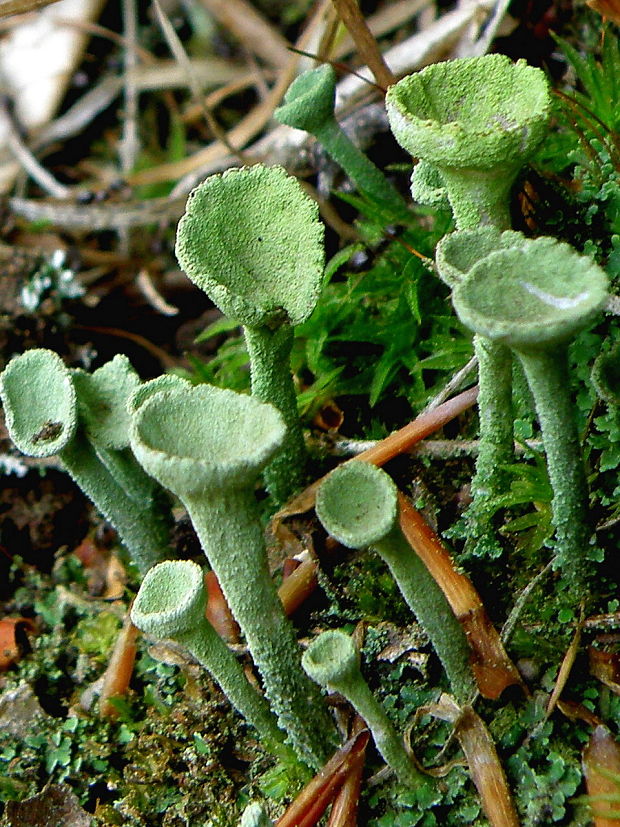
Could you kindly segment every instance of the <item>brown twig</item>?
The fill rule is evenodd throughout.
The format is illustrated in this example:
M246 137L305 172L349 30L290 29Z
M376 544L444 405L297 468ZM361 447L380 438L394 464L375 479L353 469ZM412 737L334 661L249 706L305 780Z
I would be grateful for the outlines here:
M451 556L439 538L421 515L403 494L399 492L400 524L405 536L442 590L455 615L462 625L472 650L472 668L480 692L484 697L494 699L500 696L506 687L512 685L523 685L518 671L506 653L499 634L491 622L480 597L468 577L456 570Z
M364 730L348 741L342 748L338 750L325 766L305 787L280 819L276 822L277 827L314 827L343 784L348 774L366 748L370 735L368 730Z
M128 612L117 638L104 675L102 688L99 700L99 711L102 717L114 718L118 717L118 710L110 700L123 697L127 692L133 672L137 650L137 642L138 630L132 623Z
M387 65L378 46L377 42L357 4L356 0L332 0L340 18L348 30L356 45L359 55L368 66L373 74L377 83L385 92L389 86L395 83L397 79Z

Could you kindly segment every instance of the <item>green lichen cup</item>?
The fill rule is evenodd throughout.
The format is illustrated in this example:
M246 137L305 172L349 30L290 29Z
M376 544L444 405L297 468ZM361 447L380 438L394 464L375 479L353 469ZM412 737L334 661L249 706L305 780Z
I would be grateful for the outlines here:
M266 695L281 727L288 735L301 760L315 768L321 766L334 742L333 727L317 690L301 670L301 655L293 627L285 615L270 574L264 537L254 491L257 477L279 448L286 432L283 419L275 408L252 397L204 385L194 387L180 387L147 394L141 403L134 396L131 444L135 454L147 472L178 496L186 508L232 612L245 636L252 657L263 679Z
M544 73L521 60L514 63L506 56L495 54L479 57L458 59L435 64L403 79L390 88L385 99L392 132L401 145L414 156L437 168L443 179L458 229L474 228L480 224L492 224L503 229L509 228L508 195L518 171L537 149L547 132L551 101L548 84Z
M252 393L260 400L274 405L284 417L287 433L280 450L265 472L267 487L277 503L283 503L302 483L307 455L298 413L296 395L290 368L290 355L293 342L293 326L305 321L313 311L320 292L324 264L323 227L319 220L317 204L307 196L296 179L288 175L283 168L255 165L211 176L192 192L177 231L176 253L181 266L192 281L205 291L222 312L243 324L250 358Z
M544 442L551 484L554 492L553 515L556 532L556 558L570 585L578 591L582 590L587 576L590 539L587 486L580 444L570 392L567 351L569 341L599 317L608 299L608 278L597 264L565 244L547 238L526 241L520 246L491 252L472 267L467 276L453 291L453 302L460 320L477 334L511 349L518 355L533 395Z

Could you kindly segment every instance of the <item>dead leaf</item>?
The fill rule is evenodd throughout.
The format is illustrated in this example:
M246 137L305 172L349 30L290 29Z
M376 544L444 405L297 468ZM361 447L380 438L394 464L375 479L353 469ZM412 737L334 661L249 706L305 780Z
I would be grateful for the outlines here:
M80 805L78 799L70 788L65 784L48 785L41 793L20 802L8 801L6 805L5 818L6 827L61 827L92 827L93 819Z
M23 617L10 618L6 617L0 620L0 671L4 671L18 661L29 648L27 635L35 633L36 627L32 619Z

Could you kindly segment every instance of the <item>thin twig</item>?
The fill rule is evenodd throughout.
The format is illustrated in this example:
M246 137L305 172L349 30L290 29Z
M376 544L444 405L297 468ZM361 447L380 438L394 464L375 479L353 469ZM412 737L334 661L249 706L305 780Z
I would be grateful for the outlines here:
M5 104L0 107L0 117L5 122L7 129L7 134L6 138L8 147L21 166L39 185L43 190L55 198L66 199L71 191L66 186L59 183L50 172L42 166L22 140L18 130L10 113Z
M374 36L370 30L356 0L332 0L340 18L353 38L359 54L362 59L370 68L378 85L385 90L396 82L396 78L390 70L383 57Z
M201 108L210 130L214 137L223 144L233 156L237 156L243 165L248 162L241 152L232 145L225 131L219 125L205 101L203 91L196 77L192 72L190 61L180 40L158 0L151 0L155 9L158 22L168 45L176 61L186 74L188 86L194 100Z
M472 356L468 362L452 376L443 389L428 403L423 412L426 413L435 409L451 396L454 392L458 390L461 386L469 377L472 372L477 365L477 356Z

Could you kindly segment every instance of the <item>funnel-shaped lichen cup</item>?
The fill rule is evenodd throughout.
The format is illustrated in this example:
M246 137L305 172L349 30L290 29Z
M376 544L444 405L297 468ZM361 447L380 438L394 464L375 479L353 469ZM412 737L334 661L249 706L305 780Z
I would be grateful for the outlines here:
M296 397L290 369L290 352L293 340L293 326L306 320L313 311L319 295L324 264L323 227L318 218L318 206L304 192L299 183L282 168L256 165L211 176L190 194L185 213L178 224L176 252L181 266L192 281L205 291L222 312L243 324L250 355L253 394L262 401L272 403L281 411L287 426L287 435L278 455L267 471L268 488L277 501L284 501L301 483L306 454L297 410Z
M344 545L351 548L374 548L387 564L409 606L428 635L446 671L453 692L460 701L468 700L475 692L475 684L469 663L470 651L462 627L454 615L442 591L414 550L409 545L400 528L398 520L397 489L389 476L379 468L361 461L351 461L340 466L323 481L317 493L316 514L328 533Z
M132 560L143 574L155 563L170 555L168 524L152 482L127 454L109 447L116 444L124 427L104 415L98 420L95 412L105 395L104 411L110 396L97 391L98 378L108 374L104 367L86 380L81 371L78 377L67 368L57 354L45 349L33 349L13 358L0 376L0 394L4 406L8 431L16 446L25 454L37 457L58 454L66 470L103 515L116 529ZM122 358L114 360L116 368L121 365ZM119 395L125 400L126 394L119 388ZM127 366L122 362L122 371L127 374ZM92 412L92 416L83 417L85 411ZM117 410L121 420L125 414Z
M346 698L365 721L372 733L377 748L387 763L394 771L400 783L411 788L416 788L427 783L427 779L419 771L406 751L403 742L384 710L372 693L361 673L359 654L350 636L338 630L331 630L321 634L312 642L304 654L302 660L303 667L311 678L326 689L338 692Z
M337 122L334 111L336 94L336 73L331 65L324 64L301 74L295 79L285 94L282 105L275 110L274 115L277 120L288 126L305 131L316 137L326 151L342 168L358 189L372 199L376 207L386 206L392 220L409 217L407 205L397 191L379 170L348 137Z
M262 676L266 694L281 726L303 761L315 767L321 766L333 742L333 727L317 690L304 674L300 664L300 652L292 625L285 616L269 571L266 550L254 492L257 477L279 447L285 435L285 425L278 410L254 398L204 385L152 393L135 409L132 430L132 448L145 469L180 498L187 510L233 614L244 634L254 661Z
M579 254L567 245L547 238L526 241L521 247L493 251L471 268L467 277L453 290L453 301L458 316L470 329L492 341L504 344L518 354L534 397L547 457L550 479L554 492L553 511L557 537L557 559L568 579L576 585L582 584L586 574L589 539L587 512L587 489L579 438L569 390L570 385L567 360L567 345L572 338L595 321L603 309L608 297L608 280L604 272L590 259Z
M79 369L73 369L71 375L77 394L78 412L80 425L89 442L93 445L98 457L126 494L142 513L141 520L150 524L159 531L160 539L158 545L152 549L153 560L162 560L171 556L169 541L172 519L169 499L163 490L138 464L129 447L130 416L129 405L130 397L142 387L141 380L126 356L119 354L92 373Z
M171 639L185 647L212 676L234 707L258 732L264 747L290 763L295 763L295 757L290 748L284 744L284 735L277 725L276 719L265 700L249 682L242 667L205 617L206 597L203 572L199 566L189 561L166 561L150 569L141 585L131 611L132 622L146 634L157 639Z
M532 156L546 134L550 113L551 99L547 80L543 72L520 61L514 63L502 54L459 59L435 64L405 78L388 89L386 102L391 128L399 143L413 155L435 166L443 179L458 229L474 228L481 224L491 224L504 229L510 226L508 203L509 192L520 168Z

